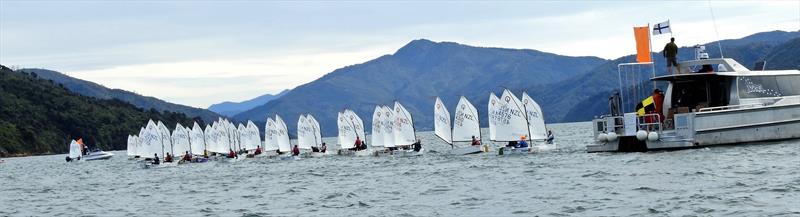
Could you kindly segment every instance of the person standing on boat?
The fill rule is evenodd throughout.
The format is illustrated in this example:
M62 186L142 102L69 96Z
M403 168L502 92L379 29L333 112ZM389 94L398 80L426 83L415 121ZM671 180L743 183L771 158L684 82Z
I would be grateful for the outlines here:
M415 152L419 152L422 149L421 140L419 139L418 138L416 142L412 144L413 148L413 149Z
M474 136L472 136L472 140L471 145L474 146L480 146L481 144L480 140L478 139Z
M298 156L300 153L299 147L297 145L293 145L295 146L292 149L292 156Z
M659 122L663 122L664 120L664 116L662 110L663 103L664 97L663 92L659 89L655 89L653 93L653 99L655 107L655 113L658 114L659 118Z
M547 144L552 144L554 139L554 135L552 131L553 130L548 129L547 136L547 141L546 139Z
M318 150L322 153L326 153L327 147L326 143L324 142L323 142L320 149Z
M675 41L674 37L670 39L671 42L665 45L664 49L662 52L663 56L666 58L668 73L672 74L672 67L678 67L678 64L676 59L678 52L678 46L673 42Z

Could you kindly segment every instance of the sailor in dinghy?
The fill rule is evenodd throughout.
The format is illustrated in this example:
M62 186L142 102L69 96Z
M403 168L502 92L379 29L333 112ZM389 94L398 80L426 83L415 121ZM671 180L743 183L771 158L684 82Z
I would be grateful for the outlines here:
M499 99L491 92L488 106L488 110L490 125L490 138L496 142L509 142L508 146L498 148L498 155L511 154L527 154L530 148L518 148L518 139L529 134L529 127L524 112L524 108L521 101L506 88Z
M413 118L410 112L397 101L395 101L394 110L395 113L394 118L394 128L393 126L394 141L395 145L402 148L402 150L396 150L392 151L392 155L407 156L421 156L424 152L424 148L423 148L420 140L416 138L416 135L413 123Z
M449 111L437 96L434 107L435 119L434 131L437 136L451 146L450 154L457 155L463 155L481 153L485 149L480 145L480 140L476 138L476 135L480 136L481 134L478 120L477 111L465 97L461 96L458 104L456 107L456 113L452 131L450 127L451 124ZM460 147L455 147L455 142L470 142L470 146Z

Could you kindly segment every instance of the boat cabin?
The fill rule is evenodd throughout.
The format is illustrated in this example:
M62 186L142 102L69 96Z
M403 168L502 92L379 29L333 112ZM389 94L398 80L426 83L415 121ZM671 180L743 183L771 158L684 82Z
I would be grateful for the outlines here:
M672 121L675 114L695 112L705 112L771 106L794 104L800 103L800 71L792 70L751 71L732 59L706 59L687 61L680 63L676 74L656 77L650 79L657 82L661 81L668 82L664 95L663 107L661 112L665 115L665 129L672 129Z

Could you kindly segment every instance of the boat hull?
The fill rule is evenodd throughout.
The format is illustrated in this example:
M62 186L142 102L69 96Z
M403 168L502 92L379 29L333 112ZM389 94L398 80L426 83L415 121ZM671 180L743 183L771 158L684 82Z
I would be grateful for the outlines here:
M779 140L800 139L800 105L775 106L733 110L682 114L676 116L677 123L685 123L685 125L677 126L675 130L663 131L659 139L640 141L634 136L620 136L618 140L611 142L597 142L593 145L587 146L587 152L638 152L652 150L681 149L720 145L728 145Z
M469 146L465 147L460 147L452 149L448 152L452 155L465 155L482 153L484 152L484 148L481 146Z

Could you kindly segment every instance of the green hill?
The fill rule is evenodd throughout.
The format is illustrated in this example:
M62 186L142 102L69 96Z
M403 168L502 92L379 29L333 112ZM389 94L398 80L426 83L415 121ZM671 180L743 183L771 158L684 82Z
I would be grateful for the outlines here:
M194 121L203 122L199 118L191 119L181 113L165 112L159 112L154 109L144 110L122 101L114 99L100 99L82 96L68 90L61 85L48 80L42 79L35 73L23 71L13 71L4 66L0 66L0 156L14 156L63 153L68 152L68 143L70 139L81 137L90 148L95 147L105 150L119 150L126 149L127 135L138 133L139 129L150 119L163 121L169 126L173 126L178 122L188 125Z

